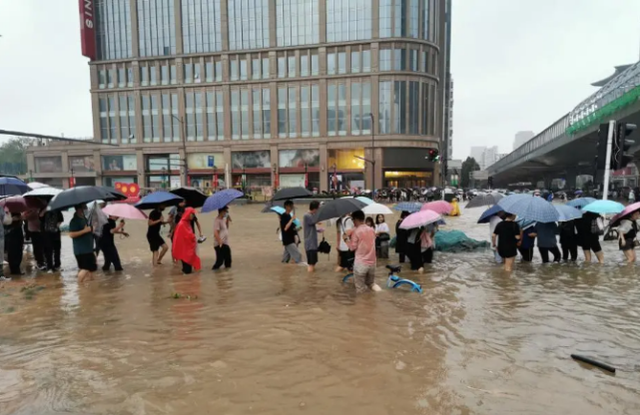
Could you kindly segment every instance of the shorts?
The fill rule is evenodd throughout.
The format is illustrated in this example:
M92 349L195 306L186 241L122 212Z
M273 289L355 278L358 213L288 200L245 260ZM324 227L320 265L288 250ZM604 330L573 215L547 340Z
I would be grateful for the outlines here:
M595 253L599 253L602 249L597 236L594 238L588 238L582 241L581 247L582 247L584 251L588 251L591 250Z
M97 270L97 264L96 257L94 253L90 253L86 254L75 255L79 270L84 270L94 272Z
M343 268L348 269L352 269L353 267L355 256L355 252L351 251L347 250L349 251L339 251L340 263L340 267Z
M307 262L308 265L316 265L318 262L318 251L316 250L306 250L306 254Z
M508 246L510 247L498 247L497 251L501 258L505 259L517 257L517 247L513 246L514 247Z
M158 235L147 235L147 239L150 247L150 252L155 252L159 250L165 243L163 239Z
M635 242L633 238L629 239L625 239L625 246L621 246L620 244L620 250L623 251L633 250L635 247Z

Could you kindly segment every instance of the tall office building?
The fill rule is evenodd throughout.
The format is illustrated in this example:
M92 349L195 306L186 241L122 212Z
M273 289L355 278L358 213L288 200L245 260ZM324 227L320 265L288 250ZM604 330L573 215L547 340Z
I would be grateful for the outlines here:
M482 170L486 169L489 166L496 162L500 158L505 155L499 153L499 150L497 146L490 147L482 146L473 146L471 148L470 157L474 158Z
M536 135L533 131L519 131L521 132L517 132L514 139L513 150L515 150L524 144Z
M95 145L50 145L29 150L28 163L35 179L65 186L72 176L77 184L113 184L117 182L137 182L142 187L174 186L183 181L199 187L214 186L214 177L233 185L284 187L305 184L326 191L336 183L346 187L420 186L439 182L439 165L425 161L428 147L443 149L444 93L442 77L445 73L445 0L80 0L82 51L89 59Z

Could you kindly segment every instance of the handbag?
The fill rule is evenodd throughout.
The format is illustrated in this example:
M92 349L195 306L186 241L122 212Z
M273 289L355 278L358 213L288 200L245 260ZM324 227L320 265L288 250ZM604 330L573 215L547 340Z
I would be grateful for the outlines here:
M331 245L326 241L324 237L323 238L321 242L318 246L318 252L326 254L330 254L331 249Z
M391 238L389 234L387 233L381 233L378 237L379 241L382 242L386 242L390 240Z

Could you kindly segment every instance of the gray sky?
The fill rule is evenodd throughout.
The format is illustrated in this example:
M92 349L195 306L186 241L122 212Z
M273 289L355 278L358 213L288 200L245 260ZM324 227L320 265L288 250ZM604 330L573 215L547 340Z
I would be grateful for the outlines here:
M636 62L640 48L640 0L453 0L453 24L452 69L455 83L454 98L454 158L467 158L471 145L498 145L503 152L511 151L514 134L520 130L541 131L596 90L589 84L612 73L614 65ZM77 0L0 0L0 128L74 137L92 136L88 60L81 56ZM605 19L611 22L606 27L602 24Z
M613 65L637 62L640 48L640 0L453 0L452 49L452 70L454 81L454 125L453 142L455 158L466 158L472 145L498 145L501 152L511 152L515 132L522 130L531 130L537 133L543 130L568 112L597 89L589 84L613 74Z

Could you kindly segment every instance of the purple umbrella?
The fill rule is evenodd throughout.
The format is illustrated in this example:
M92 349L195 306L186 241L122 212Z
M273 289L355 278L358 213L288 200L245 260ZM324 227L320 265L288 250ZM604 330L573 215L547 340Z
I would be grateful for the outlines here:
M636 202L627 206L622 212L614 216L611 220L609 224L609 227L615 227L618 223L621 220L630 215L636 211L640 210L640 202Z
M207 213L218 210L223 208L236 199L245 195L241 192L234 189L225 189L214 194L206 199L201 211L203 213Z

